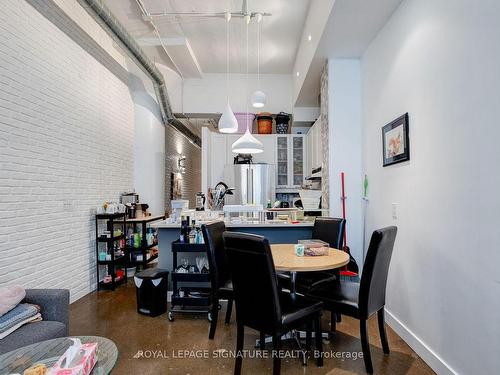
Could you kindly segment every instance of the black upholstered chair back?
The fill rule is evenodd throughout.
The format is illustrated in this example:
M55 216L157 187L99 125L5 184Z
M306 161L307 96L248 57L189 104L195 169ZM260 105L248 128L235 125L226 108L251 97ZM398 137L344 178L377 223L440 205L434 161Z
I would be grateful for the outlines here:
M207 246L207 253L209 264L211 279L212 290L217 291L231 277L226 253L223 242L223 233L227 230L223 221L215 221L210 223L202 225L201 227L205 243Z
M359 308L361 317L366 318L379 310L385 305L386 287L390 262L397 232L397 227L391 226L373 232L365 260L360 283L359 296Z
M338 249L342 249L343 245L345 220L340 218L316 217L314 225L312 235L312 239L318 239L329 243L330 247Z
M279 300L278 282L275 270L271 251L268 240L261 236L232 232L225 232L223 236L232 275L233 287L236 306L236 317L238 323L269 334L275 331L281 319L281 310Z

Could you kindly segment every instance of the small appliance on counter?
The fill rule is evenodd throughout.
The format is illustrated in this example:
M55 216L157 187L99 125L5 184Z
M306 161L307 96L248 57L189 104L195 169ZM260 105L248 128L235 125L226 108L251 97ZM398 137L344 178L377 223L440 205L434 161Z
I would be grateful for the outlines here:
M203 211L205 210L205 206L206 198L204 193L200 192L199 191L196 195L196 211Z
M253 163L251 154L238 154L234 157L233 162L233 164L251 164Z
M126 209L128 218L132 219L136 218L136 204L134 203L127 203L126 205Z
M120 202L123 204L135 204L139 203L139 196L135 191L133 192L125 192L121 194Z
M126 192L122 193L120 198L120 202L125 205L126 209L126 214L128 218L136 218L137 212L137 206L139 203L139 195L134 191L132 192Z

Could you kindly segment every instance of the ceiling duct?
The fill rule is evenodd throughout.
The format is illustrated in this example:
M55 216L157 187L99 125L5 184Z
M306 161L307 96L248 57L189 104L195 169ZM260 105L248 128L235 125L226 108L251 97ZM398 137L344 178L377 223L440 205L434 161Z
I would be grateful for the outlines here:
M131 57L153 82L163 121L165 125L169 124L179 131L185 136L194 144L201 147L201 139L176 118L172 112L165 82L161 73L154 64L146 55L133 38L125 29L107 7L103 4L102 0L78 0L89 13L91 15L112 34L113 38L118 41Z

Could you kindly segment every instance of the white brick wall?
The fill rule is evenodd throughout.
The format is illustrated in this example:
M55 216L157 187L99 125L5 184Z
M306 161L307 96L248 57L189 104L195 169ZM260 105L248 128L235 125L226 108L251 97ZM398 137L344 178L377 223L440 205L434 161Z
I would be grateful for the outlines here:
M3 0L0 15L0 285L7 283L19 283L29 287L70 288L72 302L95 288L95 236L92 212L96 205L106 200L117 200L120 192L133 187L133 106L128 87L23 0Z

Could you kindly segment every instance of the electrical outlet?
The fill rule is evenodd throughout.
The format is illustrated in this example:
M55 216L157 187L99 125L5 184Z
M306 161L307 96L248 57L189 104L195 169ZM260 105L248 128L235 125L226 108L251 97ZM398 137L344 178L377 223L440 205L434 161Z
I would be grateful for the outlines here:
M397 220L398 218L398 204L396 203L392 203L392 216L393 220Z

